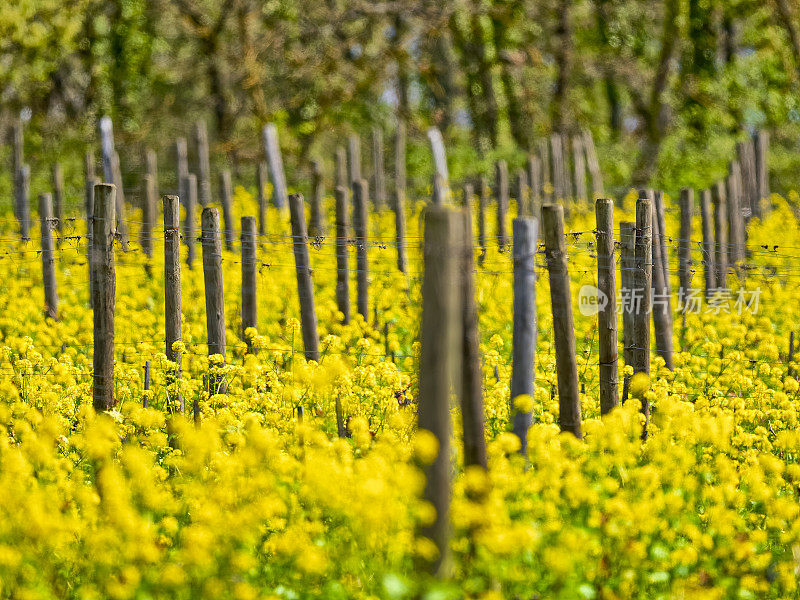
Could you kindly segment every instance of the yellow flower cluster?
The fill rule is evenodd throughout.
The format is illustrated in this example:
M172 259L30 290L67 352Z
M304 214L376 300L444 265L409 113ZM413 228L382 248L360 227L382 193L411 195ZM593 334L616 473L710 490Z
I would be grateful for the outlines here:
M559 434L555 360L546 270L537 268L538 336L535 395L510 398L512 258L491 244L476 275L490 469L462 468L460 443L455 445L451 514L453 575L441 582L418 570L419 560L436 558L436 546L418 532L436 518L432 506L420 500L425 484L422 468L438 455L438 440L415 426L421 265L419 205L408 214L409 274L397 272L392 214L372 215L369 249L371 313L342 326L336 303L336 259L330 237L312 243L311 258L320 332L320 362L304 360L288 216L269 209L269 236L259 238L258 327L241 332L240 259L236 253L223 252L228 357L207 357L202 266L183 267L182 379L164 354L163 245L156 243L153 259L117 248L116 407L98 416L91 407L92 334L84 240L61 239L56 257L60 320L43 319L41 265L35 242L18 243L8 224L2 238L0 312L0 598L43 599L233 598L238 599L367 598L781 598L800 597L800 446L798 365L787 356L789 331L800 332L800 299L793 248L800 247L800 229L787 202L775 196L775 211L762 223L752 222L749 234L752 268L732 288L761 289L758 311L701 312L675 316L675 371L654 357L651 375L632 378L630 400L600 420L596 318L574 314L585 440ZM571 206L567 241L573 290L596 281L592 208ZM519 453L520 441L506 430L515 410L534 411L526 461ZM254 198L240 187L235 192L234 215L256 213ZM643 444L640 402L646 397L652 405L648 439ZM693 242L694 285L702 286L699 245ZM203 382L227 378L226 395ZM144 390L143 365L151 360L151 388ZM461 439L459 409L451 410L457 439ZM677 214L668 213L668 231L677 231ZM676 264L677 242L668 242L670 257ZM199 425L191 416L197 402Z

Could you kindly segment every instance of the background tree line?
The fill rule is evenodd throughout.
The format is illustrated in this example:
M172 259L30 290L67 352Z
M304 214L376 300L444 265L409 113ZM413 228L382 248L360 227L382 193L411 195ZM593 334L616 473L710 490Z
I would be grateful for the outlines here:
M352 129L366 133L373 123L391 130L396 119L404 119L412 135L435 123L444 132L456 176L488 170L498 155L519 163L538 138L554 131L569 133L591 129L610 188L648 183L669 189L682 185L704 186L724 174L736 141L757 126L772 130L775 190L800 183L791 160L799 139L800 5L797 0L226 0L10 0L0 5L0 122L3 132L23 108L32 118L25 144L32 157L49 161L96 138L96 120L105 113L113 117L122 149L150 145L162 153L199 118L207 120L217 160L230 161L235 169L250 168L260 155L259 128L270 120L280 125L290 168L303 168L312 154L330 158L334 147ZM421 149L410 161L425 162Z

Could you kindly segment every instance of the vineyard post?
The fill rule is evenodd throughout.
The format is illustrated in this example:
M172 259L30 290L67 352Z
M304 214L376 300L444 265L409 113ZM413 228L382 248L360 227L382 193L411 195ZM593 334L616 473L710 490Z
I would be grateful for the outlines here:
M726 217L726 201L724 184L718 180L713 187L712 199L714 216L715 240L715 287L721 289L727 286L728 257L727 252L727 247L728 239L726 229L727 218Z
M662 191L651 192L651 201L654 202L654 228L657 221L658 232L658 236L657 240L659 244L660 266L663 273L664 285L667 294L671 296L671 285L669 277L670 270L669 265L670 264L668 250L665 214L664 200Z
M542 197L542 185L541 162L534 154L529 154L527 158L527 174L531 192L531 214L538 218L538 207L540 206Z
M337 146L335 153L335 183L336 187L349 187L347 171L347 156L345 148L342 146Z
M406 208L405 192L405 188L397 188L395 192L395 201L394 205L395 215L396 240L397 258L397 266L399 271L405 274L407 271L406 231L406 216L405 212Z
M609 199L597 199L595 206L596 210L596 233L598 276L598 288L600 292L600 298L606 301L600 303L598 316L600 407L601 415L605 415L618 405L618 347L616 305L615 248L613 221L613 201Z
M186 260L188 268L191 270L196 256L195 245L195 222L196 220L195 213L197 201L197 183L196 176L191 173L184 178L182 187L186 196L182 199L185 209L185 215L183 227L183 233L184 241L187 246L187 256Z
M107 182L112 183L116 186L116 217L117 221L116 225L117 231L117 235L120 240L123 251L127 252L129 236L127 217L127 209L125 201L124 189L122 181L122 177L120 159L118 153L114 151L111 158L112 170L112 178Z
M309 236L314 237L322 236L325 234L324 211L324 184L321 161L314 159L311 163L312 188L311 203L311 215L309 231Z
M396 128L394 149L395 153L394 158L394 166L395 199L398 200L401 191L403 200L405 200L407 182L406 181L406 127L403 121L399 120ZM395 207L396 212L399 209Z
M201 237L205 295L208 347L208 355L221 355L224 364L226 353L224 298L222 263L222 255L219 212L215 207L205 207L201 215ZM227 386L224 377L218 380L210 379L209 384L213 394L218 393L222 394L226 393Z
M224 225L224 229L225 247L227 251L233 252L234 228L232 210L232 197L233 193L232 188L231 171L226 169L220 175L220 194Z
M21 237L22 241L28 241L30 238L30 229L31 223L29 194L30 196L30 168L28 164L23 164L20 171L19 178L19 193L18 197L19 207L19 216Z
M52 233L53 220L52 207L52 199L50 194L39 194L39 201L40 231L43 274L43 283L45 299L45 313L47 317L58 320L58 297L56 283L54 248Z
M115 294L116 288L114 242L116 234L116 187L112 184L97 184L95 188L93 221L92 270L91 284L93 288L94 307L93 318L94 323L93 332L94 345L93 360L93 406L96 411L105 411L114 407L114 368Z
M164 251L165 255L165 320L166 356L168 360L177 364L176 378L180 379L182 375L182 360L181 353L174 350L172 345L181 339L181 281L180 248L179 197L174 195L164 195L163 200L163 212L165 239ZM182 397L178 402L182 413L184 408Z
M684 299L691 288L692 284L692 275L691 271L692 267L691 248L692 226L694 203L694 193L693 189L685 187L681 189L679 202L680 208L679 251L679 284L681 292L680 297Z
M626 366L633 364L633 356L634 306L634 285L633 281L635 266L636 223L626 221L620 223L620 271L622 302L623 344L623 352L624 362ZM629 388L629 376L623 378L622 403L627 400Z
M562 176L563 170L563 153L561 147L561 137L557 134L550 135L551 165L552 174L551 179L553 190L553 199L556 201L562 201L566 199L565 196L564 184Z
M157 153L151 148L147 148L145 152L145 162L146 174L151 176L153 179L155 194L155 198L159 199L159 189L158 174Z
M650 321L651 293L653 265L652 258L653 210L651 201L647 194L640 191L636 206L636 220L635 263L633 275L633 292L637 294L638 301L634 303L632 347L632 364L634 373L644 373L649 376L650 372ZM649 419L649 400L643 396L641 410L645 417L643 437L646 437L647 426Z
M180 137L175 140L176 170L176 182L179 189L179 196L182 203L186 202L185 193L180 193L180 188L183 184L184 179L189 175L188 156L187 142L185 138Z
M581 438L581 410L578 384L576 351L569 276L567 266L566 241L564 233L564 220L562 205L549 204L542 207L546 259L549 273L558 387L559 399L559 421L561 432L572 432L576 437Z
M264 236L267 231L267 196L266 191L268 179L268 167L266 161L259 161L257 165L257 184L258 188L257 192L258 212L258 231L259 235Z
M319 338L312 280L305 218L304 213L304 202L302 194L291 194L289 198L289 203L296 271L301 318L301 324L305 355L306 359L319 362Z
M664 263L662 259L662 241L665 237L665 233L661 230L662 220L658 215L658 202L653 202L652 190L648 190L647 195L650 200L653 213L651 217L652 229L651 257L652 263L652 292L653 296L652 311L657 354L663 358L666 366L670 371L674 370L673 357L671 302L665 276Z
M490 194L488 182L486 176L481 176L479 184L478 219L478 246L480 251L479 258L479 264L482 264L487 251L487 232L486 211L489 201L489 194Z
M495 169L495 195L497 215L497 232L498 246L501 251L508 245L508 238L506 228L506 216L508 205L509 192L508 183L508 170L506 161L501 159L496 162Z
M515 176L516 186L517 214L519 216L532 216L532 212L530 206L530 188L525 170L520 168L516 172L516 178Z
M93 306L93 288L91 284L92 269L91 265L92 251L91 253L92 243L94 200L94 187L97 183L95 174L94 157L91 151L85 152L85 181L84 204L87 233L87 263L89 270L89 298L90 306Z
M197 120L194 131L197 154L197 171L198 177L199 199L200 205L204 207L210 205L212 200L209 147L207 128L205 121Z
M538 221L532 217L517 217L512 222L513 250L513 320L512 343L512 372L510 390L510 412L513 416L512 431L520 440L520 453L527 456L527 434L532 422L532 411L517 410L515 403L516 398L523 395L535 397L535 353L537 337L537 321L535 285L536 281L535 265L538 231Z
M604 191L602 175L592 135L590 131L586 130L583 135L583 143L586 154L586 161L590 177L592 193L594 197L598 197L603 196Z
M373 173L374 206L376 211L382 212L386 205L386 195L384 165L383 132L379 127L372 127L372 151Z
M424 256L424 273L422 285L422 311L418 409L418 429L430 432L438 442L438 450L432 462L424 467L426 479L424 498L435 508L435 521L421 529L421 534L434 542L440 551L430 565L433 575L445 579L451 572L451 559L449 545L451 530L449 514L452 488L450 399L451 387L456 380L457 359L461 356L460 344L462 337L459 315L458 278L460 235L463 228L463 218L447 207L433 206L426 209L423 252Z
M366 181L362 179L354 182L354 230L357 249L357 311L368 322L369 293L368 250L368 216L367 207L369 202L368 197L368 186Z
M336 209L336 237L335 242L337 265L337 273L336 294L338 311L342 313L342 324L348 324L350 320L350 296L348 239L349 221L349 207L348 198L349 194L347 186L339 186L335 189Z
M360 138L358 134L354 133L348 136L347 162L348 168L348 183L351 187L357 181L361 181L361 159Z
M263 140L265 151L269 166L269 171L273 186L272 194L274 205L280 209L284 209L287 204L287 189L282 157L279 144L277 128L274 123L269 123L263 127Z
M144 177L144 190L143 221L140 233L140 241L144 254L148 259L152 258L153 242L153 228L155 219L156 207L156 185L152 175L146 174Z
M574 194L577 201L585 202L588 198L586 179L586 169L585 152L581 135L575 135L571 138L572 144L574 183Z
M151 379L151 361L147 360L145 363L144 382L143 388L145 392L149 391L150 387ZM149 401L148 394L145 393L143 396L143 408L149 408Z
M701 214L702 238L702 254L704 269L705 297L709 299L715 286L716 276L716 271L714 251L714 238L711 203L711 194L710 190L706 189L701 192L700 204Z
M462 239L463 245L460 269L460 276L463 340L461 403L464 452L464 466L477 465L487 469L487 461L485 431L485 419L483 397L479 326L476 299L476 288L474 278L474 241L471 210L467 207L462 209L463 227Z
M474 189L473 184L469 182L465 182L462 187L462 206L467 209L470 213L470 223L472 220L471 214L472 208L472 204L474 196Z
M540 167L542 187L542 195L541 202L552 200L553 194L553 187L551 171L551 163L549 153L549 143L547 138L538 139L538 154L540 162Z
M768 165L769 143L769 133L763 130L759 130L756 135L755 146L755 165L758 193L758 201L756 207L759 217L763 211L762 202L766 200L766 206L768 210L770 205L769 201L770 191Z
M751 208L751 214L755 217L761 217L760 202L757 183L755 150L753 140L749 138L737 143L737 157L740 165L741 173L743 196L743 204Z
M257 251L256 218L252 216L242 216L241 221L241 271L242 275L241 306L242 337L247 343L247 353L254 353L255 349L252 342L245 333L248 328L257 328Z
M56 230L60 235L63 231L64 212L63 208L64 196L64 183L62 170L60 165L57 161L53 166L52 171L53 199L53 214Z
M741 208L744 204L743 192L744 188L741 173L741 167L739 162L735 160L730 162L730 169L729 174L725 181L727 188L727 215L729 238L728 249L730 253L728 262L738 271L739 263L745 259L744 246L744 225Z

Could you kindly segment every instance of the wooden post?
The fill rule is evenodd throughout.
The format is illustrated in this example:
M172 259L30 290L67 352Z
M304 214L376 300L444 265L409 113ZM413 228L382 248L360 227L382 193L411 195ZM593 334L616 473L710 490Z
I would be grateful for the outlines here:
M618 350L616 304L615 251L613 220L613 199L597 199L595 205L596 211L596 233L598 276L598 288L600 292L600 300L598 317L600 407L601 415L607 414L618 405Z
M657 354L663 358L666 367L670 370L674 370L673 357L672 326L672 318L670 294L666 281L664 263L662 256L662 240L666 237L661 228L663 222L657 213L658 209L658 202L652 202L652 191L648 191L648 197L651 201L653 213L652 218L652 232L651 254L652 266L652 289L654 293L652 299L652 310Z
M489 196L490 192L488 182L485 176L481 176L480 180L479 191L478 216L478 246L480 251L479 258L479 264L483 263L487 250L486 210L489 200Z
M464 466L477 465L487 469L487 458L485 432L485 421L483 397L480 340L474 276L474 238L472 228L471 210L467 207L461 211L463 218L463 230L462 234L463 248L461 255L460 278L462 309L463 344L461 400L464 453Z
M721 181L717 181L712 189L712 198L714 214L715 244L715 257L714 261L715 269L715 287L722 289L727 287L728 256L727 251L728 239L726 229L727 218L726 215L726 202L724 185Z
M85 177L84 206L86 219L87 255L87 263L89 271L89 304L93 307L93 286L91 285L92 277L92 268L91 264L92 254L93 214L94 214L94 187L97 183L95 174L94 155L90 150L85 153Z
M184 229L184 241L187 246L187 256L186 260L188 268L192 270L195 257L195 240L196 236L195 231L195 213L197 201L197 182L195 174L188 174L184 180L183 186L186 196L182 200L185 208Z
M107 411L115 405L114 390L114 368L115 294L116 288L114 243L116 231L116 190L114 184L99 184L95 186L93 223L92 270L91 284L93 288L94 314L93 395L93 406L96 411Z
M706 189L701 192L701 198L700 202L701 214L702 235L703 239L702 248L702 260L704 267L705 297L709 298L716 283L715 246L711 204L711 194L710 190Z
M452 483L451 453L450 390L456 379L457 358L461 355L459 347L462 337L459 315L458 278L460 234L463 229L463 219L454 211L445 207L431 206L425 211L424 253L424 273L422 285L422 311L418 409L418 429L432 433L438 442L438 450L433 461L425 466L426 483L423 497L435 508L435 522L421 529L421 534L434 542L440 552L430 565L432 573L446 579L451 569L449 542L451 533L449 513Z
M406 212L405 188L397 188L394 205L395 215L397 259L397 266L399 271L405 274L407 270L406 233Z
M553 320L559 400L559 423L562 432L572 432L577 438L582 438L581 423L581 410L578 384L576 350L569 276L567 266L566 241L564 233L563 207L559 205L549 204L542 207L542 217L544 230L545 250L550 282L551 301Z
M527 174L531 192L531 214L538 218L539 215L538 208L541 204L542 196L542 182L541 163L538 157L529 153L527 160Z
M357 310L368 323L369 294L368 239L368 187L365 180L354 181L354 230L357 249Z
M759 218L763 213L765 200L767 211L770 206L769 198L770 194L768 163L769 145L769 133L763 130L759 130L756 135L755 146L755 165L758 195L759 200L755 207Z
M63 208L64 196L64 189L63 175L60 164L57 162L53 164L52 174L53 196L53 207L55 223L55 228L59 235L63 233L63 228L64 212Z
M348 138L347 160L348 168L348 184L352 186L354 182L361 180L361 159L360 138L358 134L353 133Z
M740 165L743 195L743 199L742 204L750 208L752 216L757 217L761 217L760 200L758 193L755 152L753 140L749 138L745 140L737 143L737 157Z
M140 233L140 240L143 251L147 259L152 258L153 244L153 228L155 220L156 210L156 186L152 175L146 174L144 177L144 188L143 221Z
M376 211L380 212L383 211L386 205L386 194L384 170L383 136L382 131L379 127L373 127L372 132L372 150L373 172L373 190L375 195L373 200Z
M211 204L212 200L209 147L207 128L205 121L200 120L196 122L194 131L197 154L197 169L199 196L200 206L205 207Z
M395 141L394 148L395 152L394 161L394 166L395 200L398 200L401 191L403 202L406 198L406 125L401 119L397 124L395 135ZM394 208L397 212L397 207Z
M272 195L275 206L280 209L285 209L287 202L287 189L282 157L278 140L277 128L274 123L269 123L263 127L263 140L265 149L265 153L269 164L269 170L273 185L273 190Z
M177 138L175 143L176 165L176 180L179 190L182 184L183 180L189 175L188 156L187 142L184 137ZM180 198L181 203L185 203L185 197ZM179 196L182 193L179 191Z
M633 359L634 300L633 302L634 284L636 228L635 222L620 222L620 271L622 302L623 341L623 358L626 366L633 364ZM629 378L625 377L623 382L622 403L627 401Z
M201 221L201 237L205 295L208 344L208 355L221 355L224 363L226 355L224 297L219 213L215 207L207 207L202 210ZM219 381L209 381L210 388L214 393L225 394L227 390L227 384L222 377Z
M564 133L558 135L561 141L560 144L561 150L563 154L561 162L562 174L562 180L564 184L564 188L565 198L575 200L575 198L573 187L573 180L571 175L570 162L570 153L568 145L569 137Z
M501 252L505 249L508 244L508 237L506 227L506 215L507 211L509 194L508 183L508 170L506 161L501 159L496 162L495 171L495 197L497 205L497 232L498 246Z
M335 191L336 203L336 246L337 272L336 294L338 311L342 313L342 323L347 324L350 320L350 292L348 243L349 217L348 188L344 186L338 186Z
M576 135L571 138L572 145L574 184L575 199L578 201L586 201L588 197L586 182L586 164L582 136Z
M58 320L58 299L55 275L54 245L52 235L53 222L52 207L52 200L50 194L39 194L39 205L41 249L43 272L43 282L45 301L45 316L53 319Z
M740 264L745 258L744 246L745 242L744 222L742 212L744 204L740 165L738 161L730 161L730 169L729 174L725 181L727 188L726 198L727 202L727 215L729 239L728 249L729 253L729 262L737 271Z
M583 134L583 144L586 155L586 161L591 182L592 193L594 197L602 197L604 193L602 174L599 163L592 135L589 130L585 130Z
M663 192L659 190L654 193L651 190L651 199L654 203L654 226L658 225L658 235L657 239L660 247L660 267L663 272L664 284L667 294L671 296L671 285L669 277L669 260L666 228L665 219L665 212L663 198Z
M128 247L129 233L127 219L127 210L125 200L120 161L118 153L113 151L112 158L112 167L113 179L108 181L116 186L116 200L117 236L119 237L122 249L127 252Z
M434 198L438 197L440 203L446 203L450 193L449 174L443 137L440 130L436 127L430 127L427 131L427 136L430 142L434 167Z
M551 164L552 174L551 178L553 189L553 197L555 201L562 201L566 200L565 188L565 184L562 177L564 172L563 157L563 153L561 145L562 141L558 134L554 134L550 136Z
M345 148L341 146L337 146L335 153L335 183L336 187L349 187L347 171L347 156Z
M679 281L681 291L680 298L686 298L686 295L692 287L692 265L691 250L692 226L694 203L694 198L693 189L689 188L682 188L679 201L680 205L679 260Z
M551 200L553 196L553 187L551 165L549 153L549 139L543 138L538 141L538 154L541 166L542 184L542 202Z
M258 234L263 237L267 232L267 194L266 192L268 180L268 167L266 161L259 161L257 168L257 184L258 188L257 192L258 210Z
M143 387L145 392L149 391L150 387L151 379L151 361L147 360L145 363L144 381L144 385ZM149 401L148 394L145 393L143 396L143 408L149 408Z
M147 148L145 152L145 162L146 174L152 176L155 193L155 198L158 200L159 196L158 163L157 154L153 149Z
M652 256L652 220L653 212L652 203L645 193L641 192L636 207L635 267L633 281L633 291L642 302L635 307L633 318L632 363L634 373L644 373L649 376L650 372L650 316L652 276L653 267ZM645 417L643 437L646 437L647 425L649 418L649 401L643 395L641 410Z
M524 411L515 409L515 399L523 394L535 398L535 352L537 336L536 324L537 320L535 284L535 259L537 247L538 221L531 217L518 217L512 221L513 245L513 320L512 343L512 371L510 391L510 413L512 417L512 431L520 440L520 452L527 457L527 434L532 422L532 411Z
M312 185L311 207L311 220L309 230L309 235L314 238L325 235L324 210L323 200L324 198L324 184L322 172L322 166L320 160L313 160L311 163Z
M220 176L220 193L224 224L224 229L225 247L228 252L233 252L234 227L232 209L232 198L233 194L231 176L230 170L223 170Z
M18 209L19 213L20 231L22 241L28 241L30 238L30 228L31 224L30 209L30 168L28 164L23 164L20 171L19 178L20 178L18 200L19 204Z
M522 169L518 169L516 173L516 189L517 211L517 216L533 216L532 212L530 188L529 186L526 172Z
M258 265L257 252L256 219L251 216L242 216L241 221L241 241L242 295L241 305L242 337L248 344L248 353L254 353L255 349L252 342L247 336L246 332L247 328L257 328L257 269Z
M289 198L289 204L295 260L301 318L301 325L306 359L319 362L319 338L311 273L304 208L304 201L301 194L291 194ZM361 185L367 185L363 181Z
M180 245L179 198L174 195L165 195L163 199L163 206L165 241L164 249L165 255L165 269L164 273L165 289L165 318L166 356L168 360L177 364L176 378L180 379L182 375L182 358L181 353L174 350L173 345L181 339L181 286ZM180 409L183 413L183 399L178 399Z

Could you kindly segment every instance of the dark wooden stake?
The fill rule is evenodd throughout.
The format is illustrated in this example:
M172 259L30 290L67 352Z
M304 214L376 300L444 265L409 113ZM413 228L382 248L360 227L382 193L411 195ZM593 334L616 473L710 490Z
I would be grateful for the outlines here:
M672 318L670 294L666 281L664 265L662 258L662 242L665 238L665 234L661 229L664 220L658 217L658 202L653 203L652 191L647 192L653 210L652 221L653 241L651 245L652 273L652 288L655 294L652 311L657 354L661 356L669 370L674 370L673 357L672 326Z
M355 240L357 247L357 309L366 322L369 318L369 282L368 249L368 186L365 180L354 181L354 226Z
M220 222L218 210L214 207L207 207L202 210L201 221L201 237L205 295L208 347L209 355L221 355L224 364L226 353L224 298L222 262L222 252L220 234ZM228 385L222 377L219 381L210 381L211 390L215 393L224 394Z
M495 169L495 194L497 214L497 232L498 246L501 252L505 249L508 244L508 238L506 226L506 217L508 206L509 193L508 182L508 169L505 160L498 160Z
M145 363L144 380L144 390L145 392L149 391L150 387L151 379L151 361L147 360ZM149 408L149 401L148 394L145 393L143 396L143 401L142 403L144 408Z
M711 203L711 194L710 190L706 189L701 192L700 206L701 211L702 239L702 259L704 267L704 272L705 294L706 298L710 297L715 286L716 278L714 229L713 225Z
M652 224L653 210L652 203L645 193L641 192L636 207L636 221L635 264L633 282L633 290L641 300L641 304L635 307L633 318L632 362L634 373L644 373L649 376L650 372L650 319L649 310L651 303L652 274L653 269L652 254ZM646 397L641 397L642 405L641 409L645 417L643 437L646 437L647 425L649 418L649 402Z
M380 212L383 211L386 205L386 192L384 166L383 132L379 127L373 127L372 132L372 150L373 172L373 188L374 196L373 200L376 211Z
M635 222L620 222L620 267L621 289L623 301L622 311L623 331L623 358L626 366L633 364L633 350L634 340L633 336L634 322L634 304L633 300L634 286L635 256L636 226ZM625 377L623 381L622 402L627 401L629 378Z
M304 210L304 200L301 194L291 194L289 198L289 203L297 280L301 319L301 325L306 359L319 362L320 358L319 349L319 338L310 263L306 225Z
M201 206L205 207L211 204L212 198L209 147L207 128L205 121L200 120L196 122L194 132L197 155L197 169L199 196L199 201Z
M324 195L324 184L321 161L314 159L311 163L312 186L311 205L311 213L309 231L310 236L316 238L325 234Z
M108 411L115 405L114 390L114 368L115 296L116 288L114 242L116 234L116 190L114 184L99 184L95 186L94 201L92 259L92 271L91 284L93 288L94 310L93 406L96 411Z
M40 232L43 273L43 283L45 299L45 313L47 317L58 320L58 297L56 283L54 248L52 233L52 229L54 225L54 219L52 213L52 200L50 194L40 194L39 199Z
M264 161L259 161L257 168L257 181L258 191L257 195L258 205L258 232L261 237L267 234L267 185L269 176L267 163Z
M335 191L336 203L336 245L337 273L336 294L338 310L343 314L342 321L346 325L350 320L350 298L348 234L349 230L349 195L347 186L338 186Z
M64 207L63 208L64 198L64 185L62 169L59 163L54 163L52 173L53 197L53 208L54 212L53 216L55 220L55 229L59 235L63 233Z
M176 378L180 379L182 375L182 358L181 353L176 351L172 346L181 339L181 284L180 245L179 198L174 195L165 195L163 199L163 206L165 241L165 269L164 273L165 289L165 318L166 356L168 360L177 364ZM183 413L183 399L179 398L178 403Z
M195 214L197 202L197 180L195 174L188 174L184 180L183 186L186 196L181 199L185 208L185 214L183 230L184 241L187 247L187 253L186 262L189 269L193 269L193 264L196 256L195 245L195 225L196 219Z
M257 269L258 265L257 252L256 218L251 216L242 216L241 221L241 241L242 295L241 305L242 337L248 344L248 353L254 353L255 350L252 339L247 337L246 330L250 328L257 328Z
M597 199L595 205L596 211L596 233L598 276L598 288L601 294L598 317L600 405L601 415L607 414L618 405L619 378L618 373L618 347L616 303L615 250L613 219L613 201L609 199Z
M231 175L230 170L224 170L220 175L220 191L222 210L223 212L225 247L228 252L233 252L234 229L232 207L232 201L233 193Z
M148 174L144 176L144 196L142 224L140 231L140 242L144 253L147 258L152 258L153 246L153 228L156 216L156 186L152 175Z
M728 239L726 229L727 220L725 190L724 185L721 181L717 181L713 187L712 192L712 198L714 214L715 244L715 255L714 259L715 273L715 287L722 289L727 288L728 255L727 250Z

